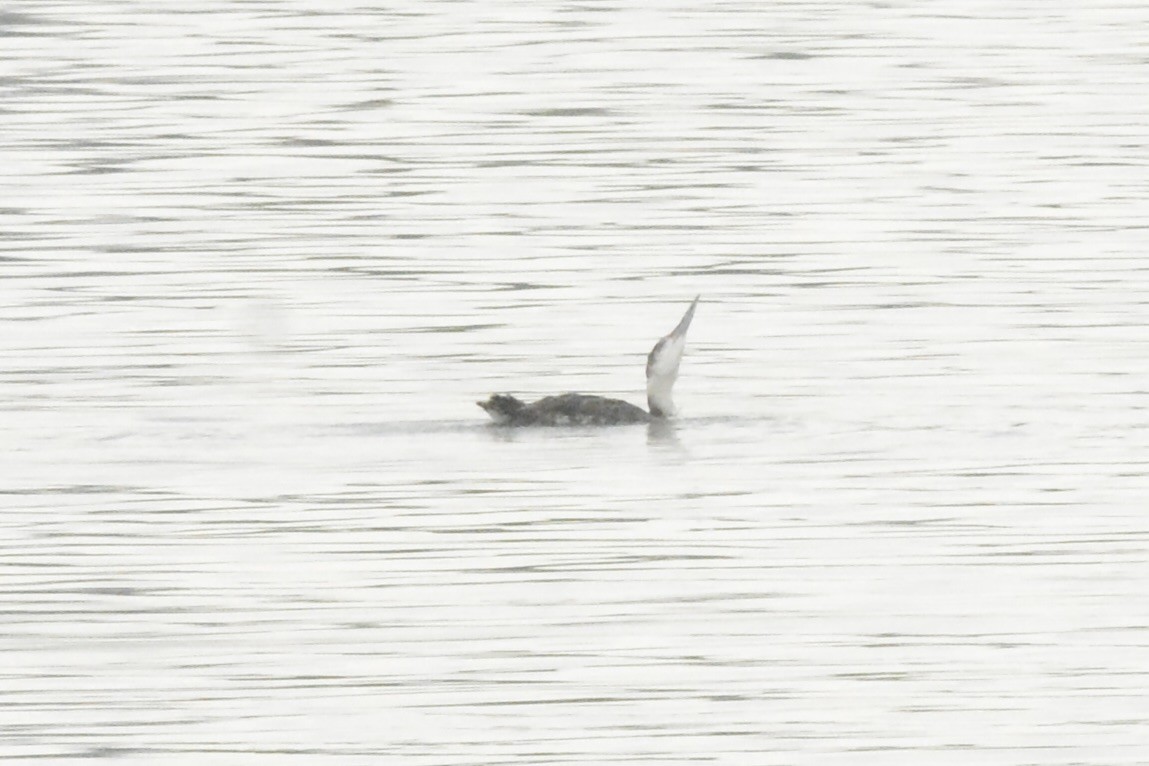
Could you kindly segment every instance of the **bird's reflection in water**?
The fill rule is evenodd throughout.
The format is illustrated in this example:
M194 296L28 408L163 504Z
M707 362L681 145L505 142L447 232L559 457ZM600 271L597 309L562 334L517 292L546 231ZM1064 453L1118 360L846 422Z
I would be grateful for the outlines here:
M647 438L648 444L664 447L683 448L678 436L678 429L675 421L664 419L658 419L650 422L647 426Z

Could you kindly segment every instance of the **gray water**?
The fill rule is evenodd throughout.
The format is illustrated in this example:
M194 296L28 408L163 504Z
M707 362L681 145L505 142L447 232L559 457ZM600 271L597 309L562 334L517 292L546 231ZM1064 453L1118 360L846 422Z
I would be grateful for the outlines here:
M590 2L74 2L11 1L0 12L0 541L0 757L12 762L427 764L1149 764L1149 261L1149 7L1141 2ZM676 395L681 414L671 429L508 431L490 427L474 401L498 390L531 397L574 389L642 400L644 354L702 293Z

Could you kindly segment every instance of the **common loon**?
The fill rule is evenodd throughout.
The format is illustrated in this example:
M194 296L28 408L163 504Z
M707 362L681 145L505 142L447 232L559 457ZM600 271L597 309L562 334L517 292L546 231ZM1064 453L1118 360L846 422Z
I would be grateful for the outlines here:
M675 409L672 399L672 391L685 348L685 339L700 297L697 295L676 327L656 343L648 356L646 366L648 411L625 401L600 396L572 393L546 397L530 404L508 394L497 394L476 403L487 412L497 424L513 426L589 426L660 422L674 415Z

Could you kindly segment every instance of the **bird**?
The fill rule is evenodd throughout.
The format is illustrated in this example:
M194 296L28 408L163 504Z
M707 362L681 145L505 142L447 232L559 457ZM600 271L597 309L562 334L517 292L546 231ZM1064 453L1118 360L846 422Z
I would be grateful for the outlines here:
M676 413L672 394L685 348L686 336L701 296L696 296L679 322L672 331L658 340L648 355L646 365L648 411L623 400L588 394L572 393L550 396L528 403L510 394L495 394L477 403L492 419L495 424L505 426L598 426L666 422Z

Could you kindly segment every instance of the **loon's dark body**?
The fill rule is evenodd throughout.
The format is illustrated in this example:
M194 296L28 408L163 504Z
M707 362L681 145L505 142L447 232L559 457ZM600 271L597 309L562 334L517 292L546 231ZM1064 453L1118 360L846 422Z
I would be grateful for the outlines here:
M499 425L520 426L588 426L619 425L651 422L652 416L641 408L622 400L593 395L568 393L560 395L546 397L530 404L508 394L498 394L479 404Z
M596 426L664 422L674 414L675 410L671 394L685 347L685 337L700 298L696 297L674 330L659 340L648 355L646 367L648 412L625 401L594 395L571 393L547 397L529 404L509 394L497 394L476 403L489 414L496 424L511 426Z

